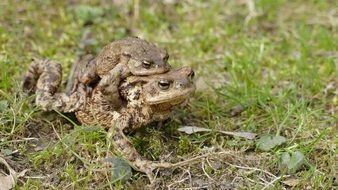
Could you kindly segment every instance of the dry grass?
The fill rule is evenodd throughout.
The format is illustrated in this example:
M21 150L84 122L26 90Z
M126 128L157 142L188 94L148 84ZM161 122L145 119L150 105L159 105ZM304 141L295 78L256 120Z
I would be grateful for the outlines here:
M17 171L28 170L24 177L19 179L17 188L25 189L162 189L333 189L338 187L337 176L338 167L337 152L337 132L338 44L337 21L338 11L335 1L300 1L271 0L243 1L175 1L131 1L127 3L104 1L23 1L17 4L10 1L0 1L0 155ZM187 106L178 110L170 122L153 125L133 133L130 137L138 150L149 159L182 162L180 166L158 171L155 183L151 185L142 173L135 172L127 182L113 182L110 170L106 170L102 162L106 155L116 153L109 145L105 131L96 126L80 126L67 120L63 115L54 112L44 113L31 104L32 97L25 97L19 89L21 76L34 56L45 57L63 62L65 76L77 56L90 52L97 53L106 43L130 35L140 36L168 49L171 64L175 66L190 65L196 71L198 91ZM265 152L256 148L256 140L247 140L225 136L215 132L199 133L188 135L178 132L176 128L188 125L230 131L247 131L259 134L283 135L287 141L282 145ZM306 162L295 172L289 173L280 165L283 153L293 153L298 151L304 155ZM232 108L237 109L240 104L241 110L235 115Z

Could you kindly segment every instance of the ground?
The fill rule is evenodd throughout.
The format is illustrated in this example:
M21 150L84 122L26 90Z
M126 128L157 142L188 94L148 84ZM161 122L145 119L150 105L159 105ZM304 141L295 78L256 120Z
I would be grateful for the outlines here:
M171 0L161 1L82 1L0 1L0 155L18 172L27 170L24 176L18 179L17 189L110 189L140 189L144 188L167 189L187 188L194 189L281 189L285 188L304 189L333 189L338 187L337 129L338 91L338 15L337 2L333 0L302 0L288 1L284 0L182 1ZM144 174L133 171L131 178L126 181L114 180L112 172L101 170L102 161L109 152L114 152L104 131L97 126L79 126L71 115L53 112L45 113L31 103L32 97L25 96L20 89L20 79L34 56L60 61L64 67L65 79L72 63L81 55L98 52L105 44L129 35L139 36L167 49L170 55L170 63L176 67L189 65L194 68L196 75L197 92L187 106L178 109L171 121L153 125L129 135L135 146L148 159L176 162L190 160L180 167L160 171L154 184L150 185ZM257 133L256 139L252 140L223 135L218 130ZM206 128L212 131L190 134L181 133L177 129L184 126L193 126Z

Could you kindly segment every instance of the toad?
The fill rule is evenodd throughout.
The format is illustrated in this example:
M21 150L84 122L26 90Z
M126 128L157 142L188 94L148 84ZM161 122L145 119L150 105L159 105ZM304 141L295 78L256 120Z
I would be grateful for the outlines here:
M102 51L95 57L92 55L85 56L78 64L74 64L72 70L66 89L67 94L73 93L79 83L89 86L94 83L95 84L99 81L98 87L106 97L106 99L111 101L113 103L119 103L119 97L117 91L118 86L121 80L131 75L139 76L143 76L163 73L169 71L170 67L168 63L169 54L163 49L157 47L157 46L137 37L129 37L115 41L104 47Z
M99 87L95 87L90 94L86 93L86 86L80 82L75 91L68 95L57 91L61 82L61 78L62 69L60 64L56 62L48 60L34 60L25 76L23 86L24 90L35 90L36 94L36 104L42 107L43 110L55 110L63 112L75 112L76 117L81 123L90 125L97 124L109 130L109 134L112 139L112 143L117 151L121 152L122 156L129 161L132 167L137 170L146 173L151 182L153 178L152 172L155 168L164 167L170 167L171 163L158 163L144 159L136 150L126 136L124 132L139 128L148 124L154 121L160 121L169 118L174 108L187 100L191 94L195 91L195 86L193 82L194 73L191 68L186 67L176 70L172 70L166 73L147 76L130 76L123 80L118 89L122 99L121 107L117 110L110 102L102 92Z
M88 124L98 124L108 129L113 140L113 144L118 151L122 154L125 159L129 161L132 167L137 170L146 173L150 180L153 180L152 170L159 167L169 167L171 163L158 163L143 159L138 153L134 147L126 137L124 132L136 129L146 125L154 121L161 121L169 118L174 108L187 100L191 94L195 91L195 86L193 82L194 73L191 68L186 67L176 70L172 70L166 73L162 74L147 76L131 76L122 82L119 88L120 93L126 104L118 110L114 110L99 89L94 89L92 96L88 98L86 106L81 110L76 112L76 116L81 123Z

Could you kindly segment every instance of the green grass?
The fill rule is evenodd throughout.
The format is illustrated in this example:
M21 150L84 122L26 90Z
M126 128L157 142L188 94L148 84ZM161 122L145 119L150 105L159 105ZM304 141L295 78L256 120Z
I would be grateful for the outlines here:
M105 44L129 35L140 36L167 49L170 55L170 63L175 66L192 66L196 73L197 91L187 107L178 109L172 121L159 125L153 125L136 132L130 137L140 153L149 159L175 162L193 158L199 155L221 151L229 151L233 154L212 155L196 163L162 171L153 186L159 188L185 188L206 186L216 189L223 187L247 189L282 189L290 178L298 180L293 189L333 189L338 187L337 176L338 163L337 156L338 62L337 2L328 0L316 1L254 0L256 15L248 20L249 8L239 1L172 1L176 3L152 3L141 0L138 7L131 2L119 6L108 1L75 1L71 3L60 1L22 1L16 4L6 0L0 3L0 155L6 159L16 171L29 170L24 177L19 179L17 188L28 189L134 188L139 189L149 184L144 174L134 172L130 181L113 183L110 172L101 172L102 160L108 154L115 153L106 137L106 132L96 127L75 125L56 112L44 113L29 102L33 99L24 96L20 89L21 76L28 66L32 57L37 56L56 60L62 63L66 77L70 67L79 55L98 52ZM178 132L177 127L188 125L228 131L247 131L256 133L260 136L267 134L285 136L287 142L266 152L257 149L255 140L247 140L225 136L215 132L188 135ZM300 151L305 157L305 163L295 173L288 173L281 165L281 155L286 152L292 153ZM241 104L245 109L240 115L231 116L231 108Z

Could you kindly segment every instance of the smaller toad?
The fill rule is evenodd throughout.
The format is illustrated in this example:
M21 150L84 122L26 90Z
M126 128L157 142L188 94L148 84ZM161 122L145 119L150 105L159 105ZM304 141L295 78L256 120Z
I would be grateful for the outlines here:
M119 96L117 89L121 80L131 75L140 76L144 76L163 73L169 71L170 67L168 63L169 54L163 49L159 48L152 44L142 39L135 37L129 37L115 41L104 47L102 51L95 57L88 55L83 58L77 65L75 63L65 91L69 94L73 93L79 83L81 83L87 86L99 82L97 87L101 90L106 99L114 103L118 102Z

